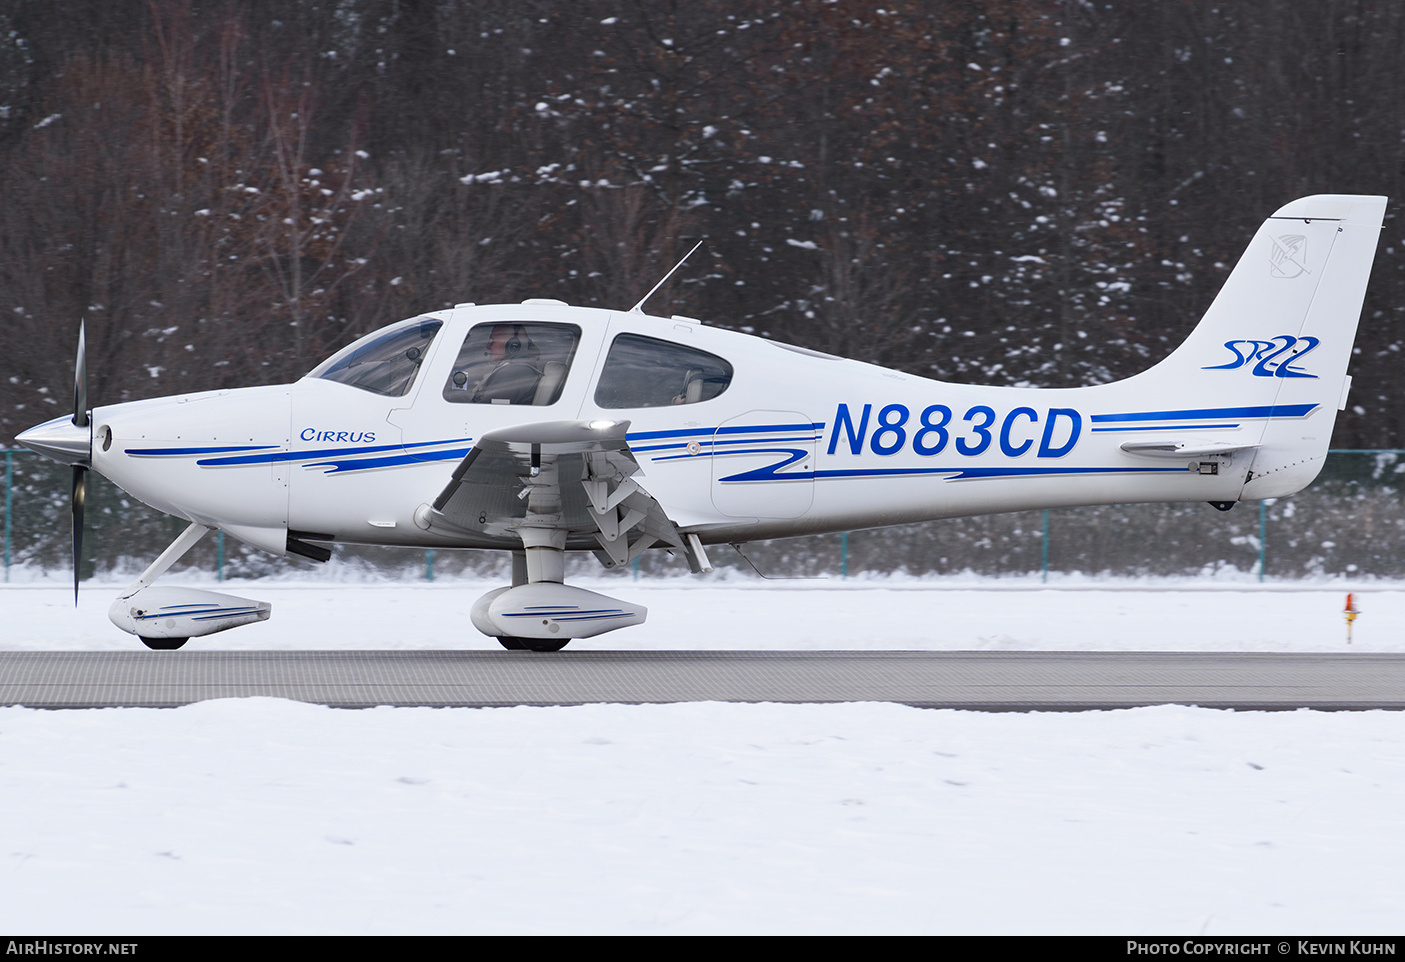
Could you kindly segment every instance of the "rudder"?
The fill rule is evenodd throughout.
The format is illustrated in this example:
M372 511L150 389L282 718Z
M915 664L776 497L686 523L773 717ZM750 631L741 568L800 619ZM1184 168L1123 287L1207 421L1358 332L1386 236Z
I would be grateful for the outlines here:
M1319 195L1289 203L1272 217L1274 250L1283 250L1308 232L1330 231L1331 240L1321 261L1321 277L1295 336L1297 340L1283 348L1273 347L1279 356L1256 363L1255 375L1261 365L1278 388L1273 403L1275 409L1308 410L1305 415L1269 418L1240 496L1242 501L1285 496L1308 486L1320 471L1329 447L1337 411L1344 407L1350 382L1347 372L1385 210L1385 196ZM1310 271L1314 260L1311 251L1285 255L1283 272Z

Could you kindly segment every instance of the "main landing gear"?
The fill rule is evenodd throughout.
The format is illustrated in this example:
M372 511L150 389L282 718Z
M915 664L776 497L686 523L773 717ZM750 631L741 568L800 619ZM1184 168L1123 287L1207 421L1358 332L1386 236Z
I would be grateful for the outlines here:
M513 552L513 586L490 590L475 603L469 615L476 629L495 638L505 649L550 652L562 650L571 639L588 637L617 628L644 623L647 608L563 583L565 532L559 529L522 529L518 531L527 546L522 550Z

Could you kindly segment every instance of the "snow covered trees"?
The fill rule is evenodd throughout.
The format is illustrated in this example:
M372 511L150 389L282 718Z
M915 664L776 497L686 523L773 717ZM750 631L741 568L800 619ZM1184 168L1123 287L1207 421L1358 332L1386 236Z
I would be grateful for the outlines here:
M12 432L37 420L65 394L77 317L88 316L94 402L293 377L360 332L444 304L541 296L627 308L698 238L708 243L648 306L945 379L1064 386L1128 376L1166 354L1194 324L1263 215L1291 197L1316 191L1402 194L1405 15L1393 6L1283 0L1255 3L989 0L609 2L445 0L243 0L217 5L114 0L4 0L0 9L0 307L9 362L0 381L0 429ZM1405 445L1405 402L1390 386L1405 337L1397 221L1389 214L1362 331L1353 408L1338 422L1338 446Z

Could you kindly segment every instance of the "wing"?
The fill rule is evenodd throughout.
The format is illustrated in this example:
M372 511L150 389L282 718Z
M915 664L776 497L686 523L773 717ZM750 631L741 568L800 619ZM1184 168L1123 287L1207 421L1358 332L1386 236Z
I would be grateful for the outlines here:
M519 425L483 434L455 470L449 483L432 504L421 506L415 521L427 529L462 536L473 543L519 548L523 543L523 528L565 533L565 548L593 550L608 568L624 564L657 543L687 550L681 535L660 504L632 478L640 469L625 440L629 421L557 421Z

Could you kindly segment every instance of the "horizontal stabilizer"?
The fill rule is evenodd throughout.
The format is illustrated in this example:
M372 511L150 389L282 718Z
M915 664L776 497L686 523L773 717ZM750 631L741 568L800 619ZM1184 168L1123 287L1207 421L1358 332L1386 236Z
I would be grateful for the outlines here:
M1236 443L1209 441L1172 441L1163 439L1152 441L1127 441L1120 445L1121 450L1131 454L1155 457L1201 457L1232 454L1238 451L1258 448L1258 443Z

